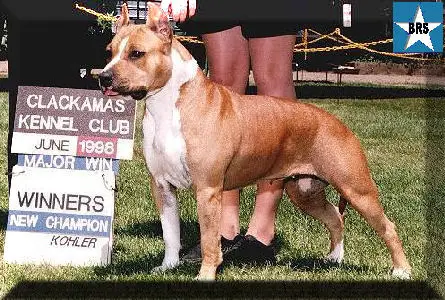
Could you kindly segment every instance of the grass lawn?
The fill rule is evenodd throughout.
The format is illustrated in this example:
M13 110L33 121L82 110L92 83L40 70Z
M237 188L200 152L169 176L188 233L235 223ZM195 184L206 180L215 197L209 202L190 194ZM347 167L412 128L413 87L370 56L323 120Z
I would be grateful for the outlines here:
M425 216L427 209L425 174L426 140L425 132L426 124L425 101L421 99L375 100L352 100L317 100L309 101L333 113L350 126L360 139L368 157L373 176L379 188L381 201L388 215L396 224L412 267L414 279L426 280L427 276L425 248L427 244L427 223ZM140 119L144 110L140 102L136 137L135 156L133 160L121 162L115 211L113 263L106 267L79 267L23 266L6 264L0 257L0 297L22 280L100 280L123 281L134 280L153 281L176 280L192 281L198 271L198 265L182 266L165 274L153 275L148 271L161 263L163 256L163 245L160 222L147 185L147 173L142 154ZM341 266L325 266L321 260L329 249L328 233L320 223L294 209L289 200L285 197L280 204L276 227L278 240L281 247L278 256L278 265L273 267L227 266L218 277L222 281L243 280L285 280L350 281L391 280L390 273L391 260L384 244L358 214L349 207L347 211L345 235L345 260ZM198 239L198 229L195 200L189 191L179 192L182 227L182 240L185 248L193 245ZM6 171L7 109L7 93L0 93L0 166ZM0 253L2 253L8 204L7 195L7 177L2 170L0 177ZM241 226L245 231L253 208L254 186L243 190L241 204ZM328 197L335 203L339 199L331 190Z

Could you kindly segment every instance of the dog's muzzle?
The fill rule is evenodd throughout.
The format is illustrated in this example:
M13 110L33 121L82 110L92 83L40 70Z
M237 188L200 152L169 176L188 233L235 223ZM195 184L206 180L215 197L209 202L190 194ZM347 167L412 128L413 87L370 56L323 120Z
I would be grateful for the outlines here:
M119 94L115 91L113 91L112 85L113 79L111 70L106 70L108 71L104 71L99 74L99 85L104 95L109 96L115 96Z
M119 88L113 87L113 74L111 70L106 70L108 71L104 71L99 74L99 85L102 91L105 96L113 96L122 95L126 96L128 95L132 97L132 98L136 100L140 100L144 99L147 95L147 91L143 89L130 91L124 88Z
M106 70L108 71L104 71L99 74L99 85L104 95L109 96L115 96L119 94L118 92L114 91L112 87L113 79L113 75L111 70Z
M108 71L104 71L99 74L99 83L101 87L108 88L112 86L112 74L111 70L106 70Z

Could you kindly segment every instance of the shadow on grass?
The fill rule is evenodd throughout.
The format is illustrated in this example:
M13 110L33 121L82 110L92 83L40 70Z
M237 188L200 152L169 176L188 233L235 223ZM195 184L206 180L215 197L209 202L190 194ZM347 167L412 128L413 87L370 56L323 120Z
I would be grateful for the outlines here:
M98 276L111 275L125 275L127 276L140 273L145 274L149 274L153 268L157 267L162 263L164 252L162 251L155 255L149 255L117 262L105 267L97 267L94 271ZM119 236L146 237L151 238L162 238L162 228L160 220L151 220L149 221L136 223L123 227L117 227L114 231L115 234ZM199 241L199 224L195 221L185 221L181 220L181 242L182 248L180 256ZM185 275L194 274L197 272L199 265L183 265L171 271L176 274L180 273ZM119 245L115 245L113 252L118 253L126 250Z
M162 237L162 229L160 221L152 221L140 222L136 223L123 227L115 227L114 233L118 235L138 237L151 237L149 238L158 237Z
M141 273L149 273L154 267L159 266L162 262L164 252L162 251L155 255L149 255L135 259L121 261L106 267L99 267L95 269L95 273L100 276L107 275L129 275ZM361 266L345 263L339 264L326 261L322 258L313 256L315 257L302 257L279 262L276 264L290 266L294 271L313 272L324 272L328 270L339 269L360 272L366 272L370 271L369 266ZM162 238L162 229L160 221L146 221L148 222L136 223L123 228L116 228L115 233L119 235L126 235L139 237ZM182 248L179 256L181 256L188 252L190 248L196 246L199 241L199 224L195 221L185 221L181 220L181 242ZM189 275L198 273L200 263L184 264L172 270L176 275ZM246 265L246 262L239 260L232 260L224 262L218 269L218 273L224 272L224 267ZM282 247L286 247L287 242L278 234L275 238L275 245L277 254ZM115 252L126 251L117 245L114 250ZM256 266L262 266L249 263L247 265Z
M325 272L325 271L338 269L345 270L360 272L369 272L370 268L367 266L360 266L343 262L341 264L325 260L323 257L317 256L303 256L305 257L292 258L283 260L277 264L282 265L290 266L294 271L311 272ZM278 246L277 249L283 248L287 248L291 247L290 243L284 239L278 236L277 242Z
M322 258L318 257L303 257L301 258L294 259L290 261L290 266L294 271L315 272L323 272L329 270L339 269L360 272L369 272L370 268L367 266L359 266L347 263L342 263L340 264L332 262L327 261Z
M121 261L116 262L104 267L96 267L93 272L98 276L107 276L111 275L122 276L129 276L137 274L151 274L151 270L156 267L161 265L164 255L164 250L155 255L148 255L141 257L133 259L128 259ZM166 271L166 273L174 274L174 276L195 276L198 272L200 267L200 263L184 263L173 269ZM156 276L156 273L152 274Z
M120 235L124 235L137 237L162 238L162 228L160 220L150 220L150 221L135 223L125 227L117 227L114 231L115 234ZM199 224L195 221L187 221L181 220L180 229L181 227L181 238L185 243L194 241L196 243L199 239Z
M139 257L135 259L120 261L109 265L105 267L94 267L94 273L99 276L114 275L122 276L123 275L128 276L136 274L149 274L152 269L162 263L163 256L163 252L154 256L148 255L143 257Z

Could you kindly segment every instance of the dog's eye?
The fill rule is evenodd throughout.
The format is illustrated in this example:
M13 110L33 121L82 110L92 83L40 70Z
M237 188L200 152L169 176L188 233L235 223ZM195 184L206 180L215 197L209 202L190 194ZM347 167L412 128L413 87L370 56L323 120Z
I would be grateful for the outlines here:
M145 52L134 50L133 52L132 50L129 56L131 59L136 59L140 58L144 56Z

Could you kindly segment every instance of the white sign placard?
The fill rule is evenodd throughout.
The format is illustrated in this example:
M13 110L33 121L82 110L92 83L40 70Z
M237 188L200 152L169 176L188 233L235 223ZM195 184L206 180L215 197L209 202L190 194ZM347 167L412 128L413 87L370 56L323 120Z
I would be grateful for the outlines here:
M128 100L120 96L111 98L105 96L98 90L71 89L51 87L19 86L18 91L14 129L11 148L12 153L38 154L95 157L118 159L132 159L133 151L134 126L136 109L136 101Z
M4 261L15 263L44 263L54 265L105 265L110 263L112 246L112 228L114 212L114 194L115 180L113 171L95 172L91 171L37 168L31 168L16 165L13 169L9 202L9 210L4 250Z

